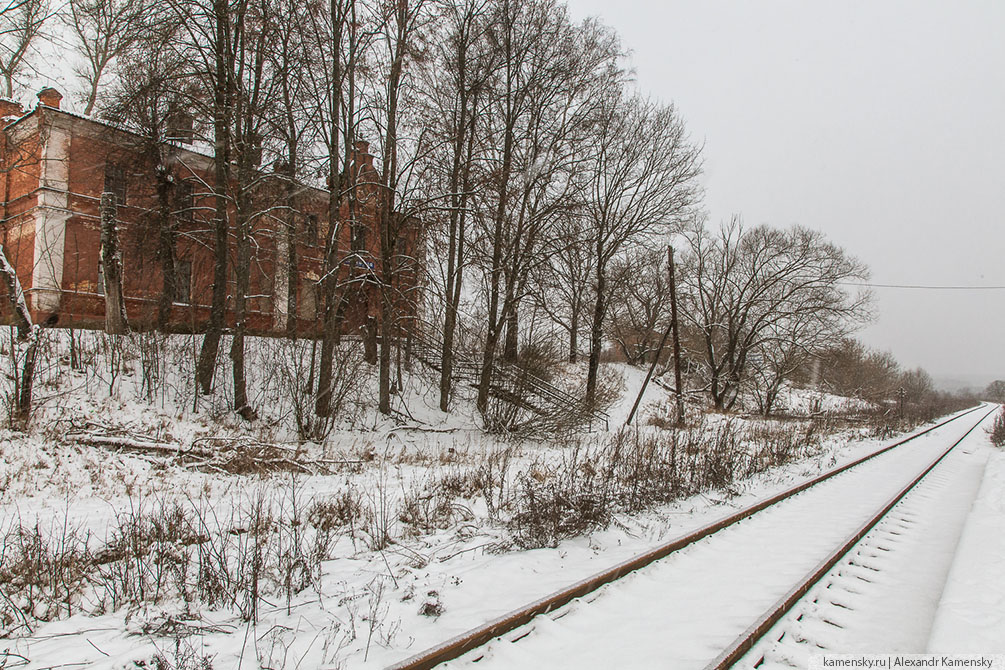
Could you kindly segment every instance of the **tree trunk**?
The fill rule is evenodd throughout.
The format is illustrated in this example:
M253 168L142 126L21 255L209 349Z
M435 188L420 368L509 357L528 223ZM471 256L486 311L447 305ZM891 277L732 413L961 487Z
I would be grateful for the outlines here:
M245 419L250 421L257 417L248 401L245 362L245 341L247 314L247 298L250 287L250 223L244 206L239 205L237 228L234 307L235 323L230 351L234 388L234 410Z
M297 217L295 194L297 189L296 182L296 162L298 158L298 146L295 137L296 130L294 121L291 117L288 122L288 129L291 139L288 144L288 167L286 197L287 217L287 224L285 228L286 258L280 260L285 260L286 284L287 290L285 296L275 296L275 300L286 300L286 321L285 328L287 336L292 339L297 338L297 283L298 279L296 239Z
M169 324L172 305L177 297L177 292L175 268L175 233L171 218L171 183L166 178L167 172L159 170L156 184L158 203L158 258L160 262L162 274L162 292L158 299L157 328L163 332Z
M329 6L333 29L330 57L332 87L328 121L329 125L328 168L329 172L328 227L320 287L323 299L322 341L319 364L317 392L315 402L315 414L320 417L328 417L331 411L331 395L334 354L340 327L339 310L336 301L336 286L340 269L339 245L341 234L341 196L344 186L339 165L339 138L341 131L339 124L343 112L341 52L342 32L343 25L335 1L331 0ZM354 194L356 186L353 168L348 160L352 146L350 137L345 137L345 173L351 181L348 191ZM347 133L351 127L354 102L350 96L345 114Z
M473 114L469 124L468 119L469 96L466 85L466 46L463 39L458 39L458 90L459 94L458 117L454 141L452 166L450 175L451 209L449 221L446 305L443 327L439 406L442 412L448 411L452 380L454 356L454 338L463 278L466 213L476 120Z
M2 244L0 244L0 273L4 280L7 298L11 305L15 324L18 331L18 338L23 340L28 338L32 330L32 322L30 313L28 309L23 290L13 265L7 259Z
M100 208L101 230L101 259L104 277L105 291L105 329L107 333L116 335L128 333L128 328L122 286L122 265L116 223L117 210L115 194L106 192L101 195Z
M452 298L448 298L444 320L442 349L441 356L441 371L439 389L439 407L441 411L447 412L449 408L449 398L451 390L454 357L453 353L454 337L456 322L456 310Z
M214 275L210 316L200 352L196 373L198 386L203 394L211 393L220 340L224 329L227 291L227 245L229 214L226 194L230 186L230 161L231 157L230 112L233 73L230 69L234 62L228 60L230 10L227 0L213 0L215 26L214 121L214 176L215 206Z
M603 342L603 322L606 310L606 302L605 298L606 284L605 274L598 263L597 278L597 293L591 330L586 396L586 404L592 407L596 399L596 392L599 370L599 360Z
M364 360L371 365L376 365L378 361L378 334L377 319L372 316L368 316L364 328Z
M0 247L0 271L7 289L7 297L11 305L18 333L18 340L29 340L23 359L20 381L15 383L15 405L14 428L25 431L30 420L34 376L40 333L33 325L21 285L14 268L8 261L1 244ZM18 346L12 341L12 348Z
M574 308L572 315L569 337L569 355L568 362L574 364L578 362L578 341L579 319L579 312L578 308Z
M316 416L327 417L330 413L330 405L335 343L339 326L336 316L337 311L334 289L328 286L331 280L325 280L321 282L323 301L322 341L318 377L318 383L315 410Z
M682 425L684 421L683 388L682 383L680 342L676 281L676 273L673 246L668 246L668 258L669 286L671 302L671 317L675 380L677 416L677 424Z
M379 394L379 411L385 415L390 415L390 378L392 335L392 312L390 300L381 299L379 330L380 334L378 368ZM385 291L390 287L384 286Z
M286 264L287 284L286 296L276 296L276 300L285 299L287 307L286 333L289 338L296 339L298 332L298 318L297 285L299 274L297 269L296 230L296 222L295 215L291 210L290 219L285 231L287 252Z
M30 420L31 413L34 378L40 335L39 331L35 328L29 336L29 344L25 351L22 369L19 392L17 400L15 426L18 430L26 431Z
M518 358L519 339L518 322L518 306L514 301L513 306L510 310L506 319L506 329L503 358L508 363L515 363Z

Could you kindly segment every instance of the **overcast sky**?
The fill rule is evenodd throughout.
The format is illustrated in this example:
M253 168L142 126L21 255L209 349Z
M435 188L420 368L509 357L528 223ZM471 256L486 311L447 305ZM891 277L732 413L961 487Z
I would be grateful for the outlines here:
M616 30L631 53L639 88L676 105L697 140L704 142L706 207L713 224L740 212L746 224L803 225L818 229L870 266L874 284L1005 286L1005 1L936 2L915 0L834 2L719 0L567 0L574 18L597 16ZM976 386L1005 376L1005 291L900 290L876 288L878 320L859 335L869 346L889 350L907 367L922 366L937 377L963 377Z

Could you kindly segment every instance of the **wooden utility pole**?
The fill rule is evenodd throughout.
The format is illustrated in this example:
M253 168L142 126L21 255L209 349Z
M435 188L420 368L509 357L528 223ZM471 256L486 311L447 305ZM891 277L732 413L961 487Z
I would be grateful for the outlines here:
M677 414L676 423L680 426L683 422L683 404L680 362L680 354L675 283L674 254L672 246L668 245L668 260L669 282L671 301L671 322L664 334L651 364L647 375L624 425L630 424L635 415L645 391L657 365L663 349L669 336L673 334L673 341L677 406Z
M673 346L675 373L675 382L677 402L677 424L681 425L684 420L684 413L679 333L677 299L675 277L674 248L668 244L668 261L669 283L671 302L671 324L673 340Z

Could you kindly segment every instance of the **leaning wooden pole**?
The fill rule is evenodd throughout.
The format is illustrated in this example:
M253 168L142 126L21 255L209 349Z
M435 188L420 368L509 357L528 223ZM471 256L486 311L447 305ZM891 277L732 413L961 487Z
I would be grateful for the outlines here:
M673 337L676 381L677 411L676 421L679 426L683 420L683 406L681 384L679 341L677 326L677 317L674 269L674 254L672 246L668 246L668 260L669 282L671 297L671 322L664 334L651 364L649 370L626 421L624 425L629 425L636 413L646 389L652 377L668 338L672 333Z
M658 363L660 356L673 327L672 323L671 326L665 332L651 364L649 370L625 423L626 426L630 424L636 413L646 389L653 375L655 368Z

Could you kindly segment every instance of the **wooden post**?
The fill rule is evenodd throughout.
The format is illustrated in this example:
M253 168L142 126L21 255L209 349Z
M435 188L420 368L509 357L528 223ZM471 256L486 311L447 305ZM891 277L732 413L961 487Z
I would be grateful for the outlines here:
M668 260L669 282L671 298L671 322L663 336L642 386L624 425L629 425L634 417L640 404L641 400L656 367L663 349L669 336L673 333L677 405L677 414L676 423L680 426L683 422L683 404L681 383L679 339L677 325L677 315L674 270L674 254L672 246L668 246Z
M660 344L652 361L649 370L637 397L626 420L625 425L629 425L634 417L639 406L644 393L658 363L660 355L672 330L673 324L665 331Z

